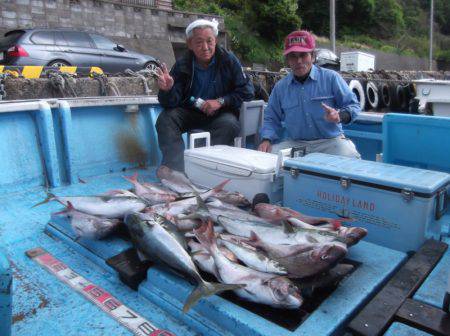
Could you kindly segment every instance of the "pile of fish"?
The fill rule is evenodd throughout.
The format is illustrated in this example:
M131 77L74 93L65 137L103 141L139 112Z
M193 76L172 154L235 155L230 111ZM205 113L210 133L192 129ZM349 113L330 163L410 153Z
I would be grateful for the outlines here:
M101 239L111 234L121 225L125 224L141 259L165 264L197 285L188 298L183 308L185 312L201 298L227 290L231 290L242 299L281 308L298 309L304 301L302 289L313 284L318 286L337 273L348 271L350 265L338 264L346 255L348 248L355 244L368 233L365 229L357 227L346 227L341 224L352 219L346 218L337 219L307 216L290 209L264 203L255 204L252 211L243 210L251 204L241 193L223 191L228 179L210 190L196 186L183 174L161 165L156 174L161 183L139 182L137 174L126 178L134 187L130 190L113 190L99 196L58 196L51 194L41 204L55 199L67 208L53 216L66 216L78 238ZM219 283L208 282L203 279L198 269L214 276Z

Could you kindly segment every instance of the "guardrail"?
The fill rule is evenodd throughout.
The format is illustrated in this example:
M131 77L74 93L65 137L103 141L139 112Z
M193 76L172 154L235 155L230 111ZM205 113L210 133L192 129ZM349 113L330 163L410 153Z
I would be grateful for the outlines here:
M104 2L113 3L119 5L125 5L141 7L157 8L168 9L170 10L173 9L172 2L172 0L106 0L108 1L101 0Z

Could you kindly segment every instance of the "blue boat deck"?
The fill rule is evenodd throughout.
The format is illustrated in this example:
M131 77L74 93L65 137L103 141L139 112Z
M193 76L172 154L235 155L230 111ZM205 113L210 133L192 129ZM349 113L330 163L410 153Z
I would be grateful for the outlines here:
M2 215L0 230L0 239L3 250L11 261L13 276L13 316L12 335L96 335L131 335L130 331L118 323L71 288L61 282L24 254L27 250L37 247L42 247L82 276L106 290L120 301L146 318L160 328L168 330L177 335L198 335L198 333L169 315L163 310L120 282L116 275L105 270L87 258L82 257L79 253L66 244L44 233L45 227L50 218L50 213L62 208L58 203L52 203L31 209L31 206L44 199L46 195L42 187L22 193L10 194L1 197L0 208ZM113 188L128 187L127 182L121 177L123 173L115 173L88 179L86 184L76 184L66 187L61 187L51 190L58 194L84 194L99 193Z
M34 208L30 208L45 198L47 187L56 195L89 195L102 193L112 189L129 188L130 184L121 176L138 172L140 177L148 181L155 179L154 169L159 159L154 124L159 108L154 98L137 97L121 99L91 99L44 102L20 102L16 104L0 104L0 209L0 253L4 253L10 261L13 275L13 314L12 335L131 335L128 330L25 255L26 250L42 247L85 278L101 287L160 328L168 330L177 335L235 335L240 334L260 336L277 335L331 335L344 333L345 325L407 259L406 254L363 241L350 249L349 258L359 265L337 288L302 324L289 329L268 320L220 296L203 299L188 315L181 312L182 304L192 288L186 281L162 268L154 267L149 269L146 279L136 292L123 284L114 270L106 264L105 260L129 248L131 243L114 236L101 241L75 240L68 223L50 219L51 213L61 209L61 205L53 202ZM450 260L448 252L416 294L415 299L437 306L442 302ZM372 159L382 150L381 122L369 122L369 129L355 124L348 136L358 138L362 147L367 146L366 157ZM388 331L387 335L427 335L420 331L395 322ZM4 309L0 290L0 312ZM146 169L135 169L145 165Z

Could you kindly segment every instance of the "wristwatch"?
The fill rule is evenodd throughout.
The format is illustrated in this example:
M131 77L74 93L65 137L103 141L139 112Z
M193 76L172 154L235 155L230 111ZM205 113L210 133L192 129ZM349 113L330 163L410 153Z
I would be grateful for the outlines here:
M216 99L222 107L223 105L224 107L225 101L223 97L220 97Z

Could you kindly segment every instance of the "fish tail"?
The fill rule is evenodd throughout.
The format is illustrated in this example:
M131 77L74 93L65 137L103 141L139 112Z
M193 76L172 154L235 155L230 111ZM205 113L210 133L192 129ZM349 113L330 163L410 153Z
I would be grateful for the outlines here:
M56 197L53 193L47 192L47 197L42 201L37 203L30 208L33 208L49 202L57 198Z
M233 290L240 289L246 285L234 284L226 284L216 283L202 282L194 289L186 300L183 309L183 313L187 313L191 307L197 303L200 299L206 297L225 291L229 290Z

